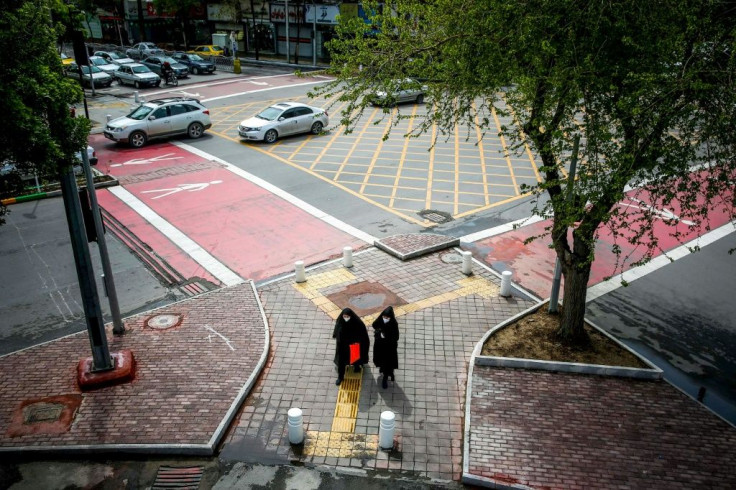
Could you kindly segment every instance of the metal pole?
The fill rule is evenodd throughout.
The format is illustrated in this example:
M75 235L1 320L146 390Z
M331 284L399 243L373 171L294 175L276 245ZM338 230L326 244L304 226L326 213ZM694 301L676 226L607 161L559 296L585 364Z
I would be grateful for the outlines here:
M556 261L552 286L548 308L548 313L558 313L559 292L561 284L562 267L558 256L556 257ZM568 178L566 201L569 202L573 199L573 189L576 169L580 136L576 134L574 141L573 150L571 160L570 172Z
M313 2L312 6L313 14L313 31L312 35L313 43L313 65L316 66L317 64L317 8L315 3Z
M63 199L76 267L77 274L90 341L93 361L93 371L99 371L108 370L114 367L109 350L96 285L94 273L90 257L87 239L84 228L77 186L72 167L70 166L60 172L60 181Z
M93 72L91 67L95 65L86 65L89 71L90 77L90 84L92 92L93 97L95 97L96 96L94 80L93 76ZM83 79L82 81L82 87L83 85ZM85 50L86 48L86 43L85 45Z
M119 335L125 333L125 329L121 319L118 301L112 270L110 265L109 256L104 235L104 231L98 204L96 197L96 191L94 185L94 179L91 169L86 148L82 152L82 159L94 223L103 271L105 284L113 322L113 333Z
M290 43L289 45L290 38L290 34L289 11L289 4L288 0L285 0L285 16L286 24L285 22L286 36L286 59L287 63L290 63Z

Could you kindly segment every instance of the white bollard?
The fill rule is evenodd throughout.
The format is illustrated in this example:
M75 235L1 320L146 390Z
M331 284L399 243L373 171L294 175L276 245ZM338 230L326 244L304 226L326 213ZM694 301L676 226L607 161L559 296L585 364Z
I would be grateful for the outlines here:
M502 278L500 296L505 297L511 297L511 283L512 271L504 271L502 274Z
M303 419L302 410L298 408L292 408L288 410L288 436L290 444L300 444L304 441Z
M353 267L352 247L347 246L343 248L343 263L344 267L349 268Z
M140 103L139 94L139 92L138 91L134 91L134 99L135 103Z
M395 414L391 411L383 411L380 416L379 437L379 446L383 449L392 449L393 447L394 432L395 426Z
M112 115L108 114L106 116L107 123L108 122L111 120L112 120Z
M298 283L306 282L305 268L304 263L303 261L299 261L295 262L295 281Z
M472 274L472 253L468 251L461 252L462 256L462 273L466 275Z

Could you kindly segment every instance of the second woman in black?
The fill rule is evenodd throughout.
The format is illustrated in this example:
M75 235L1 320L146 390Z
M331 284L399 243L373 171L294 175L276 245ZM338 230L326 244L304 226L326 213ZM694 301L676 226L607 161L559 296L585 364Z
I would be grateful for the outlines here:
M374 343L373 361L383 375L382 386L385 390L388 385L388 378L394 381L394 370L398 368L398 350L399 331L398 324L394 314L393 308L389 305L372 324L375 338Z

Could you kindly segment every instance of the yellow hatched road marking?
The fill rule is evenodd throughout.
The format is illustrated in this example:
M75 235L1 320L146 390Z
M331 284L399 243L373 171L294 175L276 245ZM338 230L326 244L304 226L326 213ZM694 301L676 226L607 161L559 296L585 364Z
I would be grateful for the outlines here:
M323 157L327 151L331 148L337 137L341 135L341 131L337 131L337 127L334 131L334 133L328 142L324 146L322 150L319 154L314 160L310 167L309 167L312 171L319 162ZM305 141L296 149L292 153L288 158L291 159L312 139L311 134L310 137L305 139ZM345 100L335 112L339 112L347 103Z
M394 183L389 202L389 206L392 207L394 206L396 192L399 187L401 176L409 143L411 139L407 137L404 138L404 143L395 178ZM412 111L412 116L408 123L406 133L410 132L413 125L415 115L416 115L417 106L415 105Z
M365 190L365 188L371 176L372 171L375 164L380 155L381 150L384 144L384 140L382 138L378 144L373 153L372 159L366 174L364 178L359 192L362 194ZM388 130L392 122L393 115L392 113L392 117L388 119L384 131ZM393 109L394 114L397 109Z
M477 114L477 108L474 102L473 105L476 111L475 123L476 121L476 134L478 142L478 148L480 156L481 162L481 170L483 182L483 186L485 201L485 205L489 204L488 190L488 186L486 169L485 154L483 144L482 136L478 125Z
M518 187L509 154L509 150L504 137L500 134L500 140L503 148L509 171L513 184L515 188L515 193L517 196L520 195L520 191ZM501 130L501 125L497 114L494 107L492 108L492 112L497 128L500 133Z

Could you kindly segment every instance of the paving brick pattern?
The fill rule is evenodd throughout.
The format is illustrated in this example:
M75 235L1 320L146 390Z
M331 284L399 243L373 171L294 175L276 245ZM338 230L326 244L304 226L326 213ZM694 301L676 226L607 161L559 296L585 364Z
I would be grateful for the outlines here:
M8 437L8 428L14 412L24 400L81 393L76 381L76 370L78 359L91 356L87 332L74 335L0 358L0 448L16 448L26 446L54 446L140 444L207 444L249 377L256 370L266 342L265 329L256 298L250 282L207 294L127 319L125 323L127 334L115 338L108 328L108 340L111 353L127 348L132 350L136 360L136 378L129 383L82 393L83 400L69 431L59 434L40 433L14 437ZM183 317L180 325L167 330L159 330L144 326L147 318L155 314L175 314Z
M403 234L387 237L376 241L375 245L393 255L405 260L423 255L423 254L459 245L459 239L447 236L435 234Z
M566 489L643 489L736 489L736 430L665 382L489 367L475 365L472 391L469 472L473 475L491 478L500 483L526 485L533 488Z
M317 305L325 297L315 297L315 289L324 295L336 292L350 284L365 281L378 282L410 303L462 289L467 277L461 273L460 264L445 264L436 253L404 262L376 249L354 255L354 266L338 285L330 272L343 269L339 262L308 271L306 285L310 284L310 277L322 280L323 287L297 288L290 277L259 288L272 333L271 358L260 381L246 401L239 421L224 449L223 457L249 461L299 461L337 466L401 469L423 476L448 480L461 478L463 407L469 357L475 344L490 327L531 306L531 302L517 298L506 299L495 296L471 294L436 303L400 316L399 368L396 372L396 382L383 391L377 369L370 364L364 371L355 430L360 443L355 451L346 453L346 436L327 436L331 429L338 392L335 382L333 318ZM380 412L390 409L396 413L397 445L394 451L375 450L375 441L379 430ZM288 441L287 410L296 406L303 410L308 441L303 448L292 448ZM474 277L494 284L497 292L498 278L479 268ZM340 444L332 449L326 439Z

